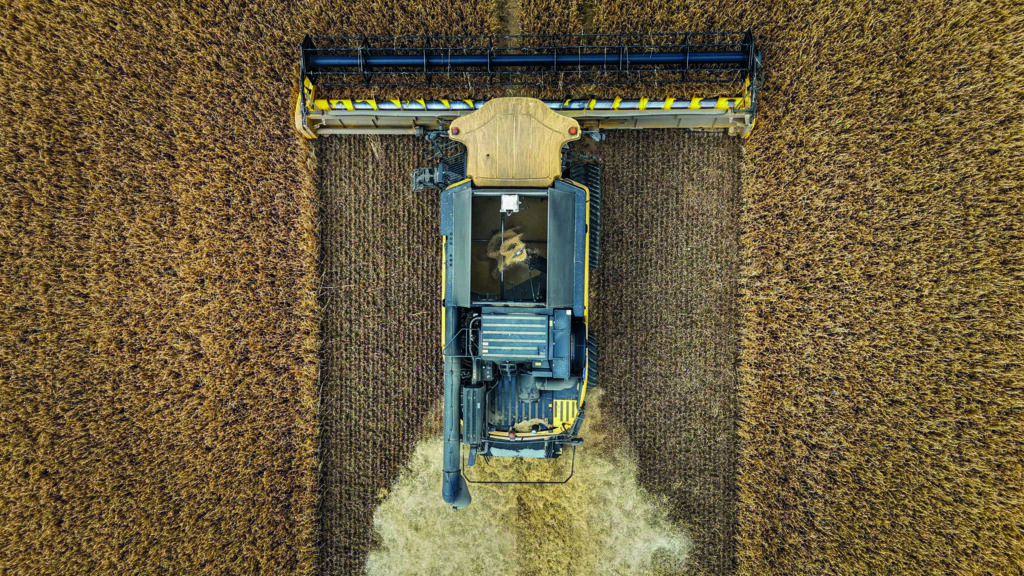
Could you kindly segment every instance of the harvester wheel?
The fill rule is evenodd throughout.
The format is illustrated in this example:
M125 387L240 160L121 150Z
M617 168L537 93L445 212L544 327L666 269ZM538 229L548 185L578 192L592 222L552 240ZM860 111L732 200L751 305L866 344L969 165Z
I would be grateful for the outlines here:
M588 361L587 378L587 388L593 388L598 386L598 347L596 341L593 336L588 336L587 341L587 357Z
M573 163L570 167L570 178L588 187L589 192L590 208L589 232L590 236L589 241L590 250L589 259L591 269L596 269L599 263L600 251L601 221L601 175L602 169L600 164L595 162L588 162L584 163Z

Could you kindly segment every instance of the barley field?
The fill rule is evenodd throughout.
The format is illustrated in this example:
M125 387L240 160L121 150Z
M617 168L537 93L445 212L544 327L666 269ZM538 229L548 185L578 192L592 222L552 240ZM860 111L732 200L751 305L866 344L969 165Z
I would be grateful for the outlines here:
M611 137L602 153L619 190L639 191L691 217L692 232L624 195L609 201L608 266L595 281L596 325L615 336L615 324L651 326L647 369L627 371L625 343L610 345L602 411L629 436L640 484L694 540L686 571L695 574L1024 574L1024 412L1024 333L1023 84L1024 14L1015 2L668 2L653 4L534 0L415 4L390 2L128 3L15 1L0 9L0 300L0 574L169 573L354 573L382 543L372 518L429 428L429 396L439 394L436 360L428 351L435 333L433 200L408 196L408 170L420 160L418 143L405 139L299 141L290 124L299 43L305 33L405 34L753 29L764 53L766 76L757 128L749 141L649 133ZM664 160L729 158L717 188L687 186L698 167L682 164L662 176ZM638 285L663 314L625 307L624 275L667 255ZM690 415L662 440L660 419L640 420L636 410ZM665 399L661 412L624 393L628 378ZM359 194L364 187L391 200L382 206ZM634 242L625 234L642 223L653 228Z
M317 263L314 190L297 140L286 122L296 30L285 25L301 15L279 2L264 3L245 10L223 4L183 10L175 3L12 2L0 9L3 54L0 78L0 299L0 574L309 573L314 566L315 532L318 343L316 285Z

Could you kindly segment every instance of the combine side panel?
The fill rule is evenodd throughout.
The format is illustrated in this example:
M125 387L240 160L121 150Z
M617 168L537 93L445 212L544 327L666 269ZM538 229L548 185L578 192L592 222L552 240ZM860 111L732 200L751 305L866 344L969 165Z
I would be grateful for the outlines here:
M457 306L466 307L470 305L470 284L471 234L470 225L472 209L472 190L468 182L452 186L441 193L441 234L447 237L444 257L447 306Z
M560 179L555 181L550 194L552 198L552 212L555 212L556 202L565 203L560 209L563 213L556 216L552 214L549 228L558 228L572 240L567 244L573 248L564 255L565 281L569 289L564 306L572 307L574 316L585 317L587 282L586 256L587 252L587 192L572 182Z
M573 307L574 303L575 270L573 265L578 239L575 214L575 194L568 190L552 189L549 193L549 206L548 219L549 241L547 287L548 307L561 308Z

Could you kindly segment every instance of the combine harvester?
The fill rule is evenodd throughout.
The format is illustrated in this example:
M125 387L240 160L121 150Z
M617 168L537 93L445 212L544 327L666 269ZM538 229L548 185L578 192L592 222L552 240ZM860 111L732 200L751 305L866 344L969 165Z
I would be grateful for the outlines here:
M586 134L599 141L607 129L682 128L748 136L755 122L761 58L749 31L650 35L579 35L571 45L552 46L552 38L532 36L481 37L305 38L301 50L301 86L293 114L297 130L307 138L344 134L416 134L431 142L434 165L414 172L412 188L441 190L442 294L441 346L444 364L444 452L442 496L456 510L471 502L464 468L473 466L477 457L555 458L579 444L587 389L597 381L596 345L588 329L589 274L599 261L601 168L596 159L571 153L566 144ZM544 90L588 92L599 86L682 86L733 87L741 93L733 97L540 100L522 97L446 100L371 100L375 91L420 89L435 94Z

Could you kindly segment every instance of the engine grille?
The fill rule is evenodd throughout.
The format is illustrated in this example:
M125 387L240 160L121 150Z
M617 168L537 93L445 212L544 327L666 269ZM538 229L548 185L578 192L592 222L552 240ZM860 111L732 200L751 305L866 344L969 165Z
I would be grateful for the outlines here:
M480 356L485 359L499 362L505 360L516 362L533 361L546 361L548 357L548 324L550 317L546 315L524 314L484 314L481 318L480 343Z

